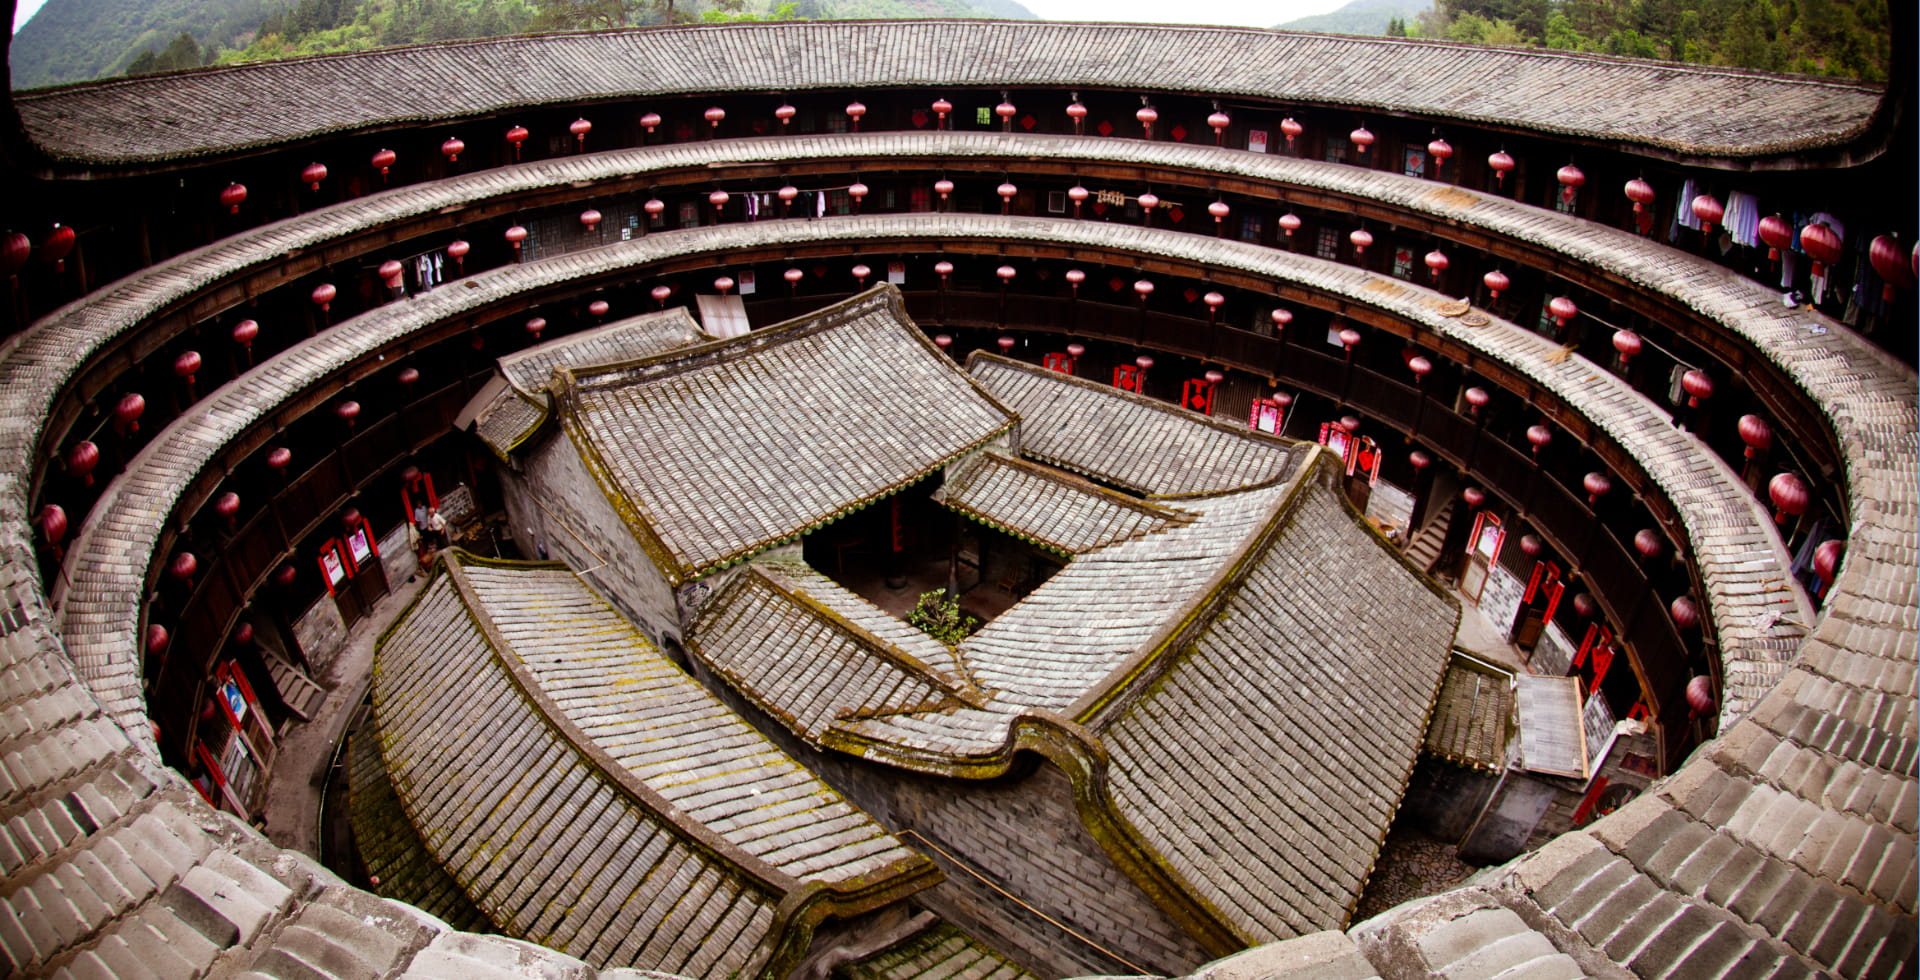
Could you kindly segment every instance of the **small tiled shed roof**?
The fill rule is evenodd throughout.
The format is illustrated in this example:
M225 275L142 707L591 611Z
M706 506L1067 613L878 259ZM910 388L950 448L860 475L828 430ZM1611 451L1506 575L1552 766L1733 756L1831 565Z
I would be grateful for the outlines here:
M849 718L980 705L982 698L949 648L921 631L893 617L797 560L754 561L724 585L703 609L687 640L691 648L709 667L800 737L818 745L827 728Z
M1489 770L1502 766L1513 727L1514 698L1512 673L1482 661L1456 653L1450 660L1424 743L1427 752L1460 765Z
M559 411L586 463L653 559L669 577L682 582L756 553L906 487L1009 429L1014 418L928 341L908 319L896 288L885 284L813 314L737 338L640 361L568 374L557 399Z
M968 370L992 393L1022 417L1018 447L1022 454L1143 494L1167 496L1225 491L1277 480L1292 457L1283 440L1116 388L977 350L968 357Z
M952 510L1062 554L1074 555L1156 532L1168 526L1192 521L1194 514L1112 491L1053 468L989 450L950 469L946 481L933 498Z
M1160 674L1098 726L1112 759L1110 786L1116 808L1188 884L1248 942L1270 941L1346 925L1392 821L1420 746L1459 616L1459 606L1411 568L1341 500L1333 466L1323 466L1295 495L1283 522L1224 592L1226 601Z
M510 385L503 385L494 390L475 415L473 430L476 436L503 459L537 430L549 416L547 397L543 394L536 396L525 395Z
M667 970L698 977L782 975L805 944L814 917L802 910L816 901L841 914L865 911L932 884L939 872L752 729L674 665L563 565L489 563L453 552L407 614L384 636L376 659L374 697L382 750L396 794L435 858L501 928L597 964Z
M544 105L578 105L655 95L895 88L935 82L950 90L1048 87L1153 92L1177 91L1349 109L1331 115L1344 132L1355 114L1371 111L1464 120L1705 157L1756 157L1841 144L1863 132L1880 98L1874 89L1844 82L1544 50L1242 29L967 20L707 26L457 42L92 83L15 96L25 130L52 158L79 163L168 160L303 140L324 133L409 126Z

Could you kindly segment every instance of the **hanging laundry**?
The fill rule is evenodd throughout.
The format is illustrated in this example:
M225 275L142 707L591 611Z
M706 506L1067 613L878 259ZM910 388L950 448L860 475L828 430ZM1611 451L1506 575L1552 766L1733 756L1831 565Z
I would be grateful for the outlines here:
M1688 178L1683 184L1675 205L1673 223L1668 236L1670 242L1678 240L1682 229L1698 231L1700 227L1699 220L1692 211L1691 202L1700 193L1694 178Z
M1728 234L1735 243L1745 246L1752 247L1758 244L1757 229L1761 217L1757 200L1753 195L1738 191L1734 191L1729 194L1724 220L1724 224Z

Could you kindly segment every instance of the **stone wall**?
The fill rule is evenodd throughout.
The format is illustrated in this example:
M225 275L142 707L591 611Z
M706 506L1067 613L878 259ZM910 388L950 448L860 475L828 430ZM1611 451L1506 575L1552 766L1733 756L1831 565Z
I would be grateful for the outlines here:
M549 431L517 467L501 469L502 491L515 542L526 557L561 560L583 577L658 645L679 644L681 631L674 592L650 561L581 461L571 440L558 431Z

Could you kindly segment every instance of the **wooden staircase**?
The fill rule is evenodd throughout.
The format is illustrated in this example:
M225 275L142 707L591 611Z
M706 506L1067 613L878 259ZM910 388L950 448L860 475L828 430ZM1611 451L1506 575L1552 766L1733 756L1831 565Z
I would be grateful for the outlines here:
M1409 559L1424 571L1432 575L1434 563L1438 560L1458 507L1458 501L1448 504L1437 516L1431 519L1409 540L1406 550Z

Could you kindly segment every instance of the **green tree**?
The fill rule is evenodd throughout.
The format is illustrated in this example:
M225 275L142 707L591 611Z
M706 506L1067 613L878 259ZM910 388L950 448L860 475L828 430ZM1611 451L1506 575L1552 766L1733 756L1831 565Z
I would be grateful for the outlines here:
M949 598L944 589L921 593L914 607L907 615L907 622L950 647L956 646L980 624L976 618L962 613L956 600Z

